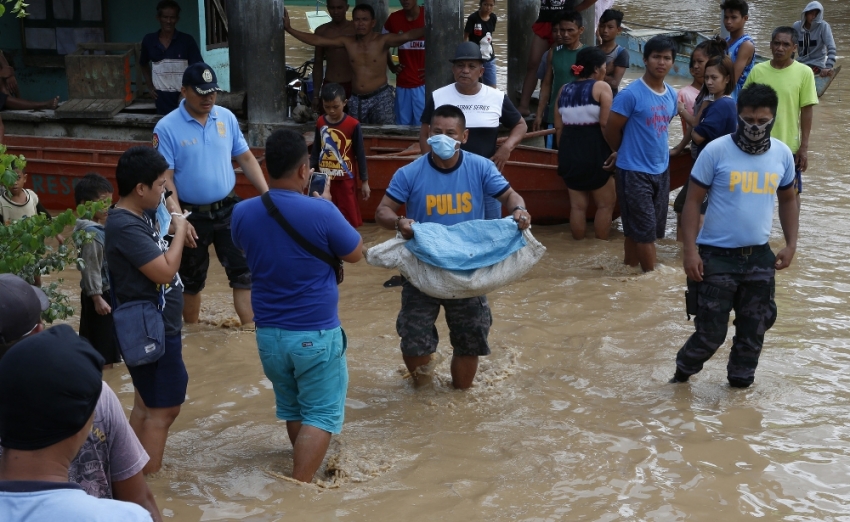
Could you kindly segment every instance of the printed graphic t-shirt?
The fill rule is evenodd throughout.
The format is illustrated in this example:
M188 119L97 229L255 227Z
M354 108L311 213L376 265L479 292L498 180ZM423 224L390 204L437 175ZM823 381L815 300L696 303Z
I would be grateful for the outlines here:
M776 191L786 189L793 185L795 174L793 157L788 147L777 139L771 137L771 147L766 153L759 155L744 154L734 143L731 136L723 136L708 144L698 158L691 174L691 180L700 186L710 189L704 225L697 238L697 243L722 248L732 248L766 244L768 242L773 221L773 213Z
M105 228L106 244L106 257L113 283L113 294L119 305L130 301L145 300L159 306L160 285L152 282L138 268L163 255L168 249L168 243L160 237L152 212L146 212L139 216L127 210L113 207L109 212ZM166 336L179 335L182 329L183 285L178 272L170 284L166 285L163 315Z
M406 205L407 217L418 222L430 222L439 223L447 226L475 219L484 219L484 195L497 198L511 187L490 159L460 151L460 157L454 168L448 170L437 167L428 153L398 170L394 175L385 194L395 202Z
M623 131L623 139L618 152L617 165L619 169L636 171L653 175L660 175L668 169L669 163L668 128L670 122L677 112L677 94L673 88L665 83L665 92L660 94L652 89L641 79L628 85L614 98L612 111L628 118Z
M461 149L477 154L486 158L490 158L495 154L499 128L500 124L512 129L523 118L508 97L501 91L482 84L478 93L474 95L465 95L458 92L454 83L433 92L426 100L425 107L419 122L429 125L435 108L444 105L452 105L460 108L464 114L469 135L467 142L461 145Z
M365 151L363 147L363 140L360 122L351 116L344 114L342 119L335 123L328 122L325 115L321 115L317 120L310 160L310 167L327 175L331 178L341 179L348 176L329 148L323 141L321 134L321 127L328 126L328 132L347 168L353 177L359 176L362 181L368 180Z
M396 81L397 87L406 88L413 88L422 86L426 83L420 76L425 67L425 41L422 39L406 42L398 48L399 63L404 66L402 70L398 75ZM403 11L396 11L387 18L382 33L404 33L414 29L425 27L425 6L420 6L420 12L416 20L408 21Z
M468 17L463 33L469 34L469 41L479 45L482 38L489 32L492 38L495 31L497 20L497 16L491 12L488 20L484 21L477 10ZM487 61L491 61L495 59L495 51L493 51L491 58Z

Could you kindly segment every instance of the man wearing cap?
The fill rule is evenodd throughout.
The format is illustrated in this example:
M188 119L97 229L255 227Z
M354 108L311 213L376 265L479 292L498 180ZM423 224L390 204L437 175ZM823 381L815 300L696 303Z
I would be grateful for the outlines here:
M148 510L154 522L161 522L161 516L154 497L145 481L142 471L149 458L128 423L119 400L113 390L103 381L100 396L94 411L94 422L81 448L68 469L67 480L81 486L91 497L121 500L137 504ZM0 360L14 345L45 330L40 315L50 304L41 289L31 286L22 279L12 274L0 274ZM0 456L4 440L0 437Z
M136 504L108 499L97 499L87 494L80 485L69 481L69 465L91 434L97 405L103 389L101 377L104 360L88 342L78 336L69 325L61 325L21 340L10 348L0 362L0 445L4 449L0 459L0 512L5 520L26 522L31 521L60 520L64 522L116 521L149 522L152 514Z
M436 90L428 97L420 120L421 124L419 141L422 153L428 153L431 149L427 142L430 134L430 123L435 108L444 105L452 105L461 109L464 114L469 135L468 140L461 145L461 149L491 159L501 172L512 151L523 139L527 130L526 123L507 95L497 89L485 85L479 81L484 72L484 63L479 46L472 42L462 42L456 49L452 67L455 83ZM485 203L485 219L501 218L501 203L493 198L486 198ZM497 141L500 124L510 129L507 139L498 147Z
M231 160L236 160L245 175L261 195L269 189L258 162L250 151L233 114L225 108L215 105L216 97L219 88L214 70L208 64L201 62L189 66L184 73L182 92L184 98L177 109L161 119L154 128L153 145L165 158L170 168L166 171L167 189L173 192L167 203L169 212L191 211L186 241L190 248L184 249L179 272L185 285L183 317L186 323L198 323L202 291L204 287L209 263L209 246L213 243L218 258L224 268L233 291L234 307L242 325L249 325L254 320L251 305L251 274L244 256L232 243L230 222L233 206L240 200L233 192L236 180Z

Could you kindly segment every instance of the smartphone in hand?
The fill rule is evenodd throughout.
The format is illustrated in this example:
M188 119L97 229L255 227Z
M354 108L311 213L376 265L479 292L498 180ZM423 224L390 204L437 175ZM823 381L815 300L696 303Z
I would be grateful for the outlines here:
M312 196L317 192L320 196L324 193L326 185L329 181L328 175L323 173L317 173L315 172L311 175L308 195Z

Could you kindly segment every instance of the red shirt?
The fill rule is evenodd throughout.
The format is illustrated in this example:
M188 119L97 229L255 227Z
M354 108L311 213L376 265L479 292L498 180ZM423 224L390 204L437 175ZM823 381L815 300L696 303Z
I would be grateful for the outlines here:
M396 85L402 88L413 88L423 86L426 82L420 77L425 67L425 43L423 39L408 42L399 47L398 51L399 63L404 66L402 70L397 76ZM418 28L425 28L425 8L421 5L418 18L413 21L408 21L403 10L392 13L387 19L383 29L383 33L403 33Z

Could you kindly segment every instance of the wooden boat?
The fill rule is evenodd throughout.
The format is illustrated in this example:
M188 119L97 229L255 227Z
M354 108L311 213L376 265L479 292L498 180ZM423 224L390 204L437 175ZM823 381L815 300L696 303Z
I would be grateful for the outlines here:
M115 167L122 153L132 146L150 146L148 142L24 136L6 134L6 143L9 153L26 156L27 187L35 191L47 209L75 208L73 188L77 180L90 172L99 173L114 183ZM536 224L555 224L567 222L569 218L569 194L563 181L557 174L557 151L521 145L513 152L503 172L512 187L522 195ZM372 135L364 137L370 179L371 197L366 201L361 201L361 210L364 220L373 222L375 211L394 173L400 168L418 157L418 140L414 137L378 136ZM688 153L671 159L671 189L680 188L690 174L693 163ZM236 193L243 198L257 196L255 189L234 164L237 171ZM263 148L252 148L266 175ZM588 217L592 218L595 209L588 209Z
M655 36L665 36L670 38L677 44L678 50L677 55L670 73L672 75L688 79L692 78L689 69L690 56L696 46L704 41L714 38L701 32L681 29L667 29L631 23L629 27L624 25L624 30L616 40L619 45L629 50L630 67L638 69L644 69L643 56L643 45L651 38ZM840 65L833 69L832 75L825 77L815 76L815 80L818 98L824 94L841 69ZM767 61L771 58L756 54L756 63Z

